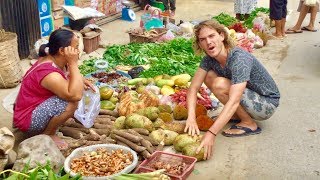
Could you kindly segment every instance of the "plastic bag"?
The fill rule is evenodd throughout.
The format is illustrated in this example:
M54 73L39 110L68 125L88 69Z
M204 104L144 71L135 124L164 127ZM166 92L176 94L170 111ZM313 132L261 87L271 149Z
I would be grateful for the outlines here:
M89 90L85 91L81 100L78 105L78 109L75 111L74 115L76 119L80 122L87 128L93 127L94 121L98 115L100 110L100 95L98 87L94 86L96 92L94 92L91 90Z
M256 17L253 21L253 29L258 30L258 31L263 32L265 28L264 19L261 17Z

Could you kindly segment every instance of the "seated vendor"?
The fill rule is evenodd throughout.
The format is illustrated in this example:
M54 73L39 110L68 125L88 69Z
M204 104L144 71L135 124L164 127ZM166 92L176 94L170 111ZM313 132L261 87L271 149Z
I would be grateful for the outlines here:
M85 81L79 71L77 62L79 57L79 53L78 49L79 41L78 37L72 32L68 30L61 29L53 31L50 36L48 44L45 44L40 47L39 52L40 59L27 71L22 80L21 87L15 103L13 124L17 128L31 136L39 134L45 134L51 136L54 141L60 149L66 148L67 144L57 137L55 134L59 126L63 124L67 119L73 117L75 110L77 109L78 103L81 99L84 88L94 88L89 82Z

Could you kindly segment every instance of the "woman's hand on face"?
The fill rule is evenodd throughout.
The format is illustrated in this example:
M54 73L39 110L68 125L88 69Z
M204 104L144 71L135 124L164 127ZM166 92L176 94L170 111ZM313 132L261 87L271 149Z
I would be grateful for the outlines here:
M67 47L65 47L64 50L65 55L64 55L69 65L72 64L77 64L77 63L79 56L79 51L73 47L69 46Z
M83 78L84 82L84 89L87 90L91 89L93 92L97 92L96 91L93 84L89 81L87 79Z
M200 146L197 149L196 154L198 154L203 147L204 149L204 160L207 160L211 158L213 154L214 145L215 137L212 133L208 132L206 132L202 139Z
M186 122L186 126L184 130L184 132L188 132L187 133L192 136L196 135L200 135L200 132L197 124L195 118L188 117L188 118Z

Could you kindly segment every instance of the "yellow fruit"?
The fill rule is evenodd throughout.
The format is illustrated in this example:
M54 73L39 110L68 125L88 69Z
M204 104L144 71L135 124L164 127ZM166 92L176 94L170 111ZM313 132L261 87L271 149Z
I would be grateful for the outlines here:
M160 91L162 95L167 95L167 96L175 93L174 89L170 86L166 85L164 85L161 89L161 91Z
M188 86L188 79L184 78L179 78L174 81L174 85L182 87L184 87Z

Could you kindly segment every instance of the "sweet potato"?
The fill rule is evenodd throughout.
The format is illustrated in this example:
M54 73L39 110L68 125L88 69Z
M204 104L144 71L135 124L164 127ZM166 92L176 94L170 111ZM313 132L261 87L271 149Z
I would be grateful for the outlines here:
M59 129L63 134L64 136L68 136L73 138L76 139L80 139L84 137L87 134L81 131L76 128L68 127L62 127Z
M113 133L124 138L125 138L130 141L136 143L140 142L142 139L143 138L132 134L130 134L130 133L118 130L113 130L112 133Z
M119 116L118 112L109 110L100 109L99 114L102 115L108 115L118 118L116 117L120 117Z
M119 141L120 141L126 144L135 151L137 152L141 152L145 150L146 150L146 148L138 145L122 137L115 134L112 134L111 137L116 140Z

